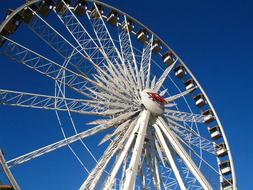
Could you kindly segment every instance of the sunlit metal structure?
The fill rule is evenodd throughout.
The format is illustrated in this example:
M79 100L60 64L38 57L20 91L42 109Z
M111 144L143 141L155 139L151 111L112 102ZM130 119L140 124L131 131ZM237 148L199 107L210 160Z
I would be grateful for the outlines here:
M50 95L17 91L11 89L0 89L0 107L9 106L49 110L54 111L60 124L59 112L66 112L75 130L74 136L66 136L62 129L63 139L54 143L9 160L5 160L3 153L0 154L2 168L8 178L11 185L5 188L21 189L11 172L11 168L15 167L65 146L69 148L85 169L86 163L82 162L77 153L71 148L71 144L80 141L93 157L92 152L82 140L91 136L96 140L96 134L102 132L106 133L100 144L108 142L108 145L92 170L87 172L86 178L80 186L80 190L103 189L121 189L125 190L136 189L201 189L208 190L215 189L236 190L236 181L231 152L223 128L215 111L204 91L194 76L185 64L168 45L147 27L127 14L113 7L99 1L79 0L29 0L15 10L10 10L0 27L0 54L49 79L55 84L55 95ZM33 47L23 44L23 41L39 40L63 59L51 59L52 54L41 53ZM78 114L85 119L89 114L97 118L93 121L89 122L88 129L78 133L72 114ZM20 39L16 33L21 25L38 37L37 39ZM78 97L71 96L66 91L73 91ZM61 26L65 31L60 30Z

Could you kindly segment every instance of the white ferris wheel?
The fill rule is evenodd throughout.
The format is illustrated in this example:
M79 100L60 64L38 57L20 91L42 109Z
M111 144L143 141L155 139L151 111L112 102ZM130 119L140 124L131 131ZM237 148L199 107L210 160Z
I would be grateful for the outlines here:
M27 73L33 74L26 76L31 82L37 77L45 81L41 86L41 91L35 90L34 85L28 90L22 86L16 87L4 85L0 85L0 110L31 110L55 114L55 122L51 125L61 132L61 139L48 142L43 146L33 149L28 147L29 152L20 155L14 149L6 149L0 153L2 172L9 181L9 185L0 185L0 189L9 189L20 190L20 176L15 174L15 169L46 157L54 152L64 149L73 157L82 170L81 174L77 173L82 180L77 186L81 190L104 189L102 190L117 189L129 190L136 189L161 189L172 190L177 189L236 190L236 181L232 158L228 143L223 128L213 107L201 86L186 65L166 43L144 25L127 14L109 5L98 1L84 0L27 0L24 4L15 10L8 10L5 19L0 26L0 60L2 67L8 67L13 68L16 63ZM1 132L1 139L6 138L5 134ZM5 60L9 59L10 63L6 64ZM17 74L22 77L22 72Z

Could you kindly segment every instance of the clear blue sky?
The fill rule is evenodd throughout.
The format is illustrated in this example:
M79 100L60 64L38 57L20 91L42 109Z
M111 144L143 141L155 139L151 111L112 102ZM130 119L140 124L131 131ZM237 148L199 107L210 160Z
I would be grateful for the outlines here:
M211 1L195 0L190 1L184 0L171 1L167 0L148 1L142 0L121 0L119 1L110 0L104 1L126 12L146 25L168 43L190 68L197 78L211 100L223 124L231 149L233 155L239 190L253 190L252 174L253 168L253 150L252 146L253 132L253 102L251 98L253 97L253 61L252 57L253 31L253 1L249 0L215 0ZM19 0L0 0L0 21L8 7L14 8L22 2ZM1 137L4 132L1 125ZM28 173L32 176L32 171L27 170ZM0 88L3 83L0 81Z

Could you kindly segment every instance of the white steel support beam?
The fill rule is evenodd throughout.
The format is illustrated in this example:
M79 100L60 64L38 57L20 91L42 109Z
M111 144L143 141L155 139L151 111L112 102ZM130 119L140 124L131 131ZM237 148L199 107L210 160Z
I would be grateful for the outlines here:
M169 97L165 98L166 102L169 103L174 101L182 97L183 97L191 92L195 89L197 89L197 86L194 87L189 89L190 90L186 90L184 91Z
M136 134L135 134L139 128L140 122L138 122L134 130L129 137L124 147L116 161L113 168L111 172L103 189L104 190L110 190L114 182L116 176L122 164L128 153L135 138ZM140 121L142 120L138 120Z
M0 105L13 106L30 108L50 110L63 111L67 111L73 113L86 114L106 116L119 112L130 107L130 106L121 103L109 102L97 100L91 100L77 99L61 97L57 94L57 96L53 96L23 92L0 89ZM58 84L58 89L60 86L64 86L62 83ZM107 107L109 107L115 110L108 110Z
M2 150L0 150L0 162L2 166L3 170L9 181L14 189L15 190L20 190L20 188L12 174L5 160Z
M205 118L211 118L214 116L210 115L204 115L192 113L184 112L175 110L165 109L164 114L165 116L170 118L176 121L188 122L192 122L203 123L205 122Z
M148 88L149 88L150 84L150 75L151 65L152 49L153 40L153 36L152 34L151 38L148 43L143 49L142 56L140 72L144 74L143 79L142 77L143 89Z
M16 165L21 164L37 157L41 156L45 154L53 151L60 148L73 143L79 140L93 135L99 132L106 130L106 129L111 127L111 125L99 125L95 127L94 127L82 132L75 135L59 141L55 143L51 144L41 148L34 151L21 156L11 160L7 161L8 166L11 167L12 167Z
M158 161L156 159L156 149L154 143L154 136L152 131L150 130L148 130L147 133L147 139L149 139L146 145L145 162L146 160L147 167L149 172L152 177L152 180L154 185L156 189L156 190L160 190L160 181L159 177L156 172L156 162L154 161Z
M140 181L142 189L147 189L146 186L146 177L143 173L143 168L139 168L138 170L138 174L140 177Z
M96 188L97 183L105 170L107 165L111 159L116 153L118 150L121 145L122 147L122 138L126 138L121 136L125 136L123 132L113 140L105 151L103 155L98 162L95 168L91 171L89 175L83 183L79 189L80 190L92 190Z
M72 43L61 34L38 14L33 10L29 7L28 9L35 15L30 23L27 25L30 30L34 33L54 50L62 57L65 59L69 57L74 54L75 56L75 61L76 59L75 65L77 62L79 63L85 59L87 59L88 58L83 55L83 53L78 50Z
M179 157L183 160L184 163L197 180L204 190L211 190L213 189L207 180L204 176L191 158L187 153L183 147L177 139L176 136L172 130L171 130L162 117L159 117L157 120L157 124L160 128L171 144L174 149L177 153Z
M83 75L77 73L67 68L65 68L61 65L34 51L10 39L5 37L3 37L6 41L6 45L4 50L0 52L0 54L5 56L21 64L26 66L31 69L52 79L55 81L55 80L59 81L60 80L57 76L60 70L65 70L66 73L65 78L66 82L66 86L84 95L89 95L84 91L87 89L88 81L85 79L89 79Z
M138 68L136 62L135 55L133 49L132 43L131 41L131 37L129 32L128 21L126 16L124 16L124 20L120 27L118 27L118 33L121 50L122 58L123 63L128 63L129 70L134 80L135 84L137 84L137 79L139 75ZM135 71L134 69L135 67Z
M155 175L157 180L157 182L156 186L157 190L161 190L161 181L159 173L158 164L157 158L155 156L154 158L154 165L155 169L154 167L155 171Z
M135 182L139 164L143 147L147 129L150 117L150 111L147 110L140 125L140 127L138 131L138 133L135 144L133 149L132 156L128 169L126 171L126 176L125 181L123 186L123 190L133 190Z
M89 103L89 101L69 98L59 97L46 95L38 94L23 92L0 89L0 105L16 106L21 107L34 108L43 109L54 110L63 111L67 111L68 108L70 112L72 112L86 114L88 114L90 110L91 112L90 105L93 103ZM55 102L57 102L57 106L54 105ZM66 105L63 103L66 102Z
M181 190L186 190L186 187L184 183L174 160L171 152L167 145L162 133L158 126L158 125L155 124L154 126L158 139L161 144L161 145L163 148L170 165L173 172L175 176L179 186Z
M153 158L152 161L154 171L155 185L157 190L161 190L161 182L159 174L158 162L157 157L155 143L155 138L154 140L155 136L152 134L154 133L151 133L149 138L152 139L150 143L150 149L151 157Z
M122 59L117 47L116 47L109 31L107 28L100 10L99 9L95 2L93 3L95 8L93 11L89 12L88 11L86 12L88 17L90 21L97 38L101 48L103 51L108 57L111 62L114 62L114 59L120 60L121 63L122 61ZM99 16L98 17L98 18L95 17Z
M146 147L145 160L147 168L147 172L151 173L150 174L150 179L151 177L150 181L152 181L156 189L157 190L158 182L158 180L155 173L154 168L154 161L155 155L152 154L151 151L152 153L152 148L147 145ZM150 140L149 141L150 143Z
M68 7L63 15L56 14L58 13L54 9L55 13L71 35L78 45L77 49L81 49L81 50L94 67L97 69L99 68L98 65L101 66L101 65L106 66L105 63L107 63L107 59L106 61L107 56L97 44L80 21L76 16L73 11L69 5L68 6L64 0L63 2L65 7Z
M160 92L159 91L165 81L166 78L168 77L174 66L177 61L177 59L173 64L166 68L163 73L160 77L155 85L154 91L155 90L156 92Z
M189 145L193 146L192 145L210 153L211 154L215 155L215 149L213 144L214 143L209 140L199 135L198 133L191 129L181 125L178 123L174 121L169 118L166 118L167 121L171 127L171 128L177 137L180 137L180 141L189 146Z
M113 140L105 151L103 155L100 159L96 166L89 175L83 183L80 188L80 190L86 190L93 189L96 187L97 183L101 176L105 168L110 160L119 150L124 144L128 138L130 135L131 137L131 133L135 133L138 130L142 117L139 117L136 126L135 124L135 120L128 128L128 129L121 131Z

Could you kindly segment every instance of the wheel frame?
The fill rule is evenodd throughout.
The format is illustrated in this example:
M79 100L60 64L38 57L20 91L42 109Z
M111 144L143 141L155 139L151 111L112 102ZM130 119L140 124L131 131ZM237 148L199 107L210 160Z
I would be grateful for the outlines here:
M140 22L131 16L124 12L112 6L102 2L90 0L87 1L91 2L95 2L95 3L104 7L108 9L113 10L117 12L121 15L128 17L126 18L132 21L141 28L145 29L148 33L152 34L155 38L161 42L162 47L167 49L173 53L178 59L181 65L184 67L185 71L195 83L198 88L198 89L204 97L207 103L207 104L210 108L220 129L221 134L227 149L228 159L230 163L232 180L233 180L233 189L237 189L235 171L231 152L226 135L225 134L223 127L219 118L210 100L196 78L187 66L179 56L155 33L150 30L150 29ZM31 0L22 5L13 11L4 21L0 26L0 32L1 32L7 23L11 21L12 18L26 7L27 7L43 0ZM219 165L220 161L220 160L218 156L216 156L217 158L217 162ZM9 179L11 182L15 178L9 177ZM5 161L2 161L2 164L6 164ZM221 171L219 169L220 175L222 175ZM13 185L15 187L16 186L13 181ZM130 32L134 34L134 31Z

